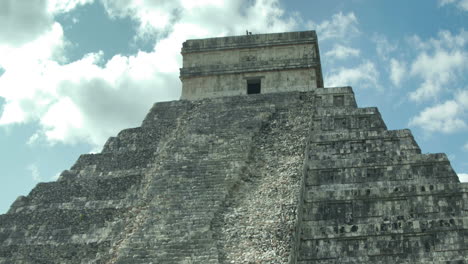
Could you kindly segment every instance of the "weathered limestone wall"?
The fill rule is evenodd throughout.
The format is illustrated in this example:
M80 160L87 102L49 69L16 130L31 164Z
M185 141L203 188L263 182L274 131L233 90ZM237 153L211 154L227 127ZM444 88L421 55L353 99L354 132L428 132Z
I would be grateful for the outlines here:
M345 104L346 100L337 95L324 100L323 96L317 95L316 105L321 105L314 114L314 125L308 140L304 170L304 191L297 262L303 264L356 263L465 263L468 259L468 192L468 184L460 184L445 154L422 154L409 130L388 131L376 108L357 108Z
M291 44L297 45L317 42L317 37L315 31L303 31L299 32L290 32L263 34L259 34L236 36L221 37L215 38L196 39L188 40L183 43L182 53L213 51L224 51L234 49L255 48L257 47L262 48L270 46L290 45Z
M296 70L270 71L231 74L188 78L184 82L185 87L182 94L182 98L189 98L193 100L201 99L209 97L234 96L247 94L247 81L253 79L261 79L261 93L270 93L281 92L287 87L293 87L292 91L311 91L317 88L315 72L308 69L298 69Z
M226 50L203 51L199 52L185 53L183 57L183 65L184 69L194 67L207 67L216 65L223 66L234 64L265 63L278 63L289 60L300 60L304 59L317 60L316 50L313 43L309 43L305 44L292 44L277 46L266 46L254 48L246 48L240 49L238 48ZM202 74L211 74L208 70Z
M265 34L194 40L187 40L182 48L183 66L180 77L183 85L181 99L196 100L206 98L247 94L247 80L256 78L261 81L261 93L269 93L291 91L310 91L323 85L317 39L314 31L307 31L303 32L296 32L273 34Z

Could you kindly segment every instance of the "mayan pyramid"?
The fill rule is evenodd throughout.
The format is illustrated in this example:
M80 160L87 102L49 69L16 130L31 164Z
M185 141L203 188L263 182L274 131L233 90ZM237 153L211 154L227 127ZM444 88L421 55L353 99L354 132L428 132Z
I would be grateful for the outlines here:
M183 65L180 76L183 87L181 100L154 104L140 127L126 129L108 140L101 153L82 155L70 169L63 172L56 182L40 183L26 196L19 196L6 215L0 215L0 263L165 263L169 264L190 263L308 263L468 263L468 185L460 183L445 154L422 154L409 130L388 130L377 108L358 108L351 87L324 88L317 39L315 31L307 31L191 40L186 41L182 47Z

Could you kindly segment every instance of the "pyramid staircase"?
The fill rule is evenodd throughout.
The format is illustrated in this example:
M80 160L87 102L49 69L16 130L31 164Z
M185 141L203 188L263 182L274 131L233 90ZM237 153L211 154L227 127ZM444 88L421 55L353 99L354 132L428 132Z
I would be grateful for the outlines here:
M19 196L6 215L0 215L0 263L234 263L467 263L468 249L468 185L460 183L445 154L422 154L409 130L388 131L376 108L357 108L352 89L348 87L316 89L312 92L293 92L158 103L152 108L140 127L124 130L108 140L101 153L82 155L70 169L63 172L57 182L40 183L26 196Z

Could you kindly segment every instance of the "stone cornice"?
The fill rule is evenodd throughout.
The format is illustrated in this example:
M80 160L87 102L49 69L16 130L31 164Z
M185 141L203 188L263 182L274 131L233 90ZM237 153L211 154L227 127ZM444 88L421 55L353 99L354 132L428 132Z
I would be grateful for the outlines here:
M240 36L213 38L188 40L183 43L182 54L187 53L197 52L216 51L232 49L236 49L253 48L273 46L306 44L311 43L317 43L317 37L315 31L303 31L301 32L294 32L271 34L260 34Z
M211 65L194 67L182 68L180 70L180 78L226 74L235 74L249 72L259 72L266 71L283 70L287 70L305 68L320 68L320 63L317 61L313 61L310 59L288 59L290 60L267 61L244 62L244 63L225 65Z

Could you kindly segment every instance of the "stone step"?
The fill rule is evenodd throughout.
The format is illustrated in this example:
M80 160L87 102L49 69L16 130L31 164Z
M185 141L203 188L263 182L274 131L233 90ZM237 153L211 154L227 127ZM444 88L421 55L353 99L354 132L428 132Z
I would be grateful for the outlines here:
M400 140L410 138L413 140L407 142L417 145L411 132L409 129L402 129L400 130L396 130L370 131L366 130L362 131L347 131L334 132L314 133L310 135L308 140L309 144L320 144L329 142L352 141L379 139L395 140Z
M368 130L386 130L387 128L377 108L373 107L367 108L358 108L354 109L338 108L318 108L314 114L313 123L313 129L314 133L320 133L347 130L351 131Z
M363 183L370 182L418 180L431 179L443 182L459 182L457 174L453 170L445 154L416 154L418 155L389 157L368 157L364 159L358 158L327 160L314 160L313 157L309 157L305 164L305 184L309 186L338 184L344 184Z
M344 190L340 190L340 186L335 186L337 191L329 190L324 190L319 187L306 189L304 196L303 213L303 220L320 221L328 221L331 223L350 223L354 221L364 222L368 218L379 218L391 220L396 217L401 220L416 215L436 215L440 213L448 214L453 216L458 215L464 215L464 211L468 212L468 202L466 202L468 197L468 186L461 188L459 184L432 184L396 185L391 187L387 186L379 188L366 186L359 188L358 184L353 185L357 188L351 189L348 184Z
M421 151L416 148L405 149L407 148L400 149L400 144L393 144L393 146L385 147L387 146L375 146L378 144L363 144L362 143L360 147L358 144L352 143L351 148L337 149L327 149L327 152L316 152L312 150L308 151L307 153L310 158L319 161L333 160L346 159L359 159L365 161L376 159L392 159L396 157L402 156L406 156L410 157L416 155L421 154Z
M142 175L129 175L122 177L118 177L99 179L101 178L83 179L76 179L68 181L64 181L41 183L37 184L36 186L23 201L22 206L47 203L62 203L71 202L77 199L84 199L87 201L114 200L124 199L130 193L128 193L131 188L140 184L143 177Z
M304 203L303 214L303 219L315 221L328 220L332 223L347 223L354 219L360 219L381 217L390 219L391 217L414 215L445 213L451 215L460 215L462 211L467 209L468 205L462 197L466 197L466 193L450 194L446 194L442 195L434 195L405 197L386 199L381 199L350 201L324 201L320 202Z
M99 243L80 244L79 246L76 244L56 244L28 245L17 245L0 247L0 263L10 264L13 263L37 263L41 264L54 263L90 263L91 261L98 252L104 253L110 248L110 241L103 241Z
M304 201L309 202L332 201L364 200L385 199L389 199L405 197L434 195L438 195L442 196L451 193L462 194L468 193L468 183L463 184L457 183L443 183L428 181L429 182L409 181L392 183L390 182L359 184L340 184L325 186L306 188L304 195Z
M140 127L122 130L116 137L109 138L105 144L101 153L108 153L123 152L140 150L151 149L157 149L161 139L170 131L176 127L165 127L159 126L157 127Z
M313 156L317 159L326 159L349 158L357 154L368 153L372 155L379 153L383 155L398 155L419 154L421 153L420 149L409 130L397 130L389 131L386 130L382 131L351 131L323 133L313 134L308 141L309 156Z
M327 243L312 246L312 248L303 248L304 253L299 256L298 264L337 264L366 263L385 264L389 263L408 264L420 263L441 264L463 264L467 263L468 255L468 248L463 248L455 250L446 249L435 251L431 246L431 238L429 237L422 241L414 240L410 240L402 242L398 241L392 241L391 236L389 241L380 241L381 248L370 252L368 242L357 239L351 240L349 244L339 243L343 245L331 245ZM318 251L322 248L327 248L330 247L329 253L322 251ZM394 250L397 245L398 250Z
M0 215L0 222L2 227L7 231L15 227L28 232L39 232L37 231L45 232L66 229L71 227L71 234L76 234L81 232L85 232L91 228L104 227L108 222L112 222L123 216L128 209L127 208L117 209L89 209L77 208L74 210L62 210L58 209L54 210L40 210L19 212L17 213Z
M140 150L121 152L114 152L94 154L84 154L80 156L75 164L71 168L72 170L81 171L80 174L86 174L90 175L95 174L99 175L100 172L105 172L135 169L144 168L148 167L154 158L155 150L151 149L144 150Z
M414 236L418 234L428 232L432 233L441 232L442 234L452 232L463 237L468 235L468 222L466 221L467 213L461 216L448 217L443 214L430 215L428 218L418 218L404 219L403 215L401 220L384 220L381 218L372 218L361 221L354 221L358 223L340 224L332 224L332 222L307 220L302 222L301 235L301 239L306 240L341 239L349 238L381 236L394 234L397 235L405 234L405 236Z
M190 111L193 107L192 102L186 101L178 100L180 101L159 102L154 104L145 118L142 123L142 127L173 127L177 124L174 121Z
M22 213L26 213L28 211L33 211L37 210L41 211L54 210L73 210L78 208L94 210L112 209L129 208L137 208L141 205L141 201L136 200L133 194L129 198L114 200L87 201L87 199L83 197L76 198L69 202L60 203L56 203L34 204L28 205L28 201L20 201L26 198L24 196L20 196L17 200L12 206L8 212L8 214Z
M351 87L337 87L333 88L327 88L319 89L315 90L315 105L319 107L350 107L355 108L357 107L355 99L354 94Z
M364 256L368 257L368 263L374 263L371 259L382 257L383 255L390 256L401 260L408 256L417 263L426 258L423 256L428 256L428 259L435 259L441 252L448 251L456 251L461 255L466 254L466 246L463 241L463 237L454 232L446 233L440 231L435 233L410 235L406 236L402 234L396 235L361 237L341 239L319 240L307 240L302 243L301 254L299 258L302 260L314 260L338 258L343 260L360 256Z

